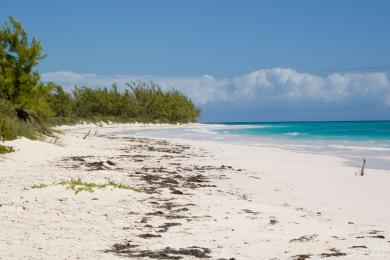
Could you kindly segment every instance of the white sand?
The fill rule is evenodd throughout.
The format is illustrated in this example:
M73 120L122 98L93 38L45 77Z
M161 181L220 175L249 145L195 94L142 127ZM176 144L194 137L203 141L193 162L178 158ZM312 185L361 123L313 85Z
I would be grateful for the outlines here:
M17 152L0 157L0 259L111 259L120 258L120 253L125 256L157 252L167 247L175 249L186 248L193 246L209 248L212 259L226 258L249 259L298 259L297 255L310 255L312 259L320 258L322 254L346 253L343 259L390 259L390 172L369 169L364 177L353 175L357 169L345 165L342 159L330 156L299 153L276 148L248 146L189 140L169 140L170 144L155 140L131 139L121 138L113 139L102 135L132 129L170 127L171 126L113 125L102 127L87 125L72 127L62 127L66 134L60 139L61 146L43 142L20 139L6 143L15 147ZM77 194L56 183L78 177L87 182L105 183L109 180L135 187L156 187L159 194L112 188L98 189L91 193L84 191ZM167 178L177 180L180 184L168 184L185 194L172 194L169 188L160 185L162 181L173 181ZM116 243L122 244L126 241L135 246L113 252L106 252ZM187 182L182 180L198 174L205 176L209 182ZM98 161L105 162L102 170L91 170L88 163ZM152 185L141 177L147 174L162 177ZM164 232L164 227L156 228L166 223L180 223ZM30 189L33 184L52 184L47 187L36 189ZM72 160L69 156L86 156L83 161ZM161 235L161 237L141 238L141 234ZM165 167L154 172L143 167ZM81 139L90 129L92 134L86 140ZM216 166L204 170L199 166ZM191 145L188 149L177 144ZM107 160L114 162L115 166L107 164ZM187 255L180 255L185 259L192 259ZM200 185L216 186L193 188ZM220 168L221 164L232 168ZM143 158L138 155L152 156Z

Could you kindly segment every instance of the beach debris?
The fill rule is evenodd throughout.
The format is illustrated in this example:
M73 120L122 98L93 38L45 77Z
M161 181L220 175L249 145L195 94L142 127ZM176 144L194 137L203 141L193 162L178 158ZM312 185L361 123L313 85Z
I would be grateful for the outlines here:
M372 230L367 233L369 234L377 234L382 232L384 231L376 230Z
M318 234L315 234L311 235L304 235L300 237L295 239L292 239L288 242L292 243L290 242L307 242L313 240L318 237Z
M377 230L372 230L367 233L371 235L374 235L369 237L374 238L385 239L385 236L380 233L383 233L383 231Z
M293 260L303 260L311 258L312 255L310 254L298 254L300 255L295 255L291 257Z
M332 236L332 238L339 240L347 240L344 238L342 238L338 236Z
M51 139L50 143L54 144L58 144L56 143L61 139L57 136L55 136Z
M385 236L383 235L374 235L376 236L371 236L371 238L374 238L385 239Z
M179 226L183 224L180 223L166 223L164 224L157 227L161 229L161 230L156 231L158 232L166 232L170 229L169 228L176 226Z
M239 199L244 200L248 200L249 198L250 197L246 194L239 194Z
M364 157L362 166L360 172L361 173L355 172L355 175L362 176L366 175L365 174L365 170L366 160Z
M144 239L146 239L160 237L161 237L161 235L157 235L148 233L144 234L141 234L137 236Z
M85 163L85 166L89 168L88 171L104 170L106 169L105 164L105 162L103 161L97 161L93 162Z
M115 166L116 164L110 160L107 160L106 162L108 165Z
M185 194L181 191L172 187L170 189L172 194L182 195Z
M253 210L247 209L242 209L242 211L246 213L251 214L257 215L261 213L262 212L251 211Z
M132 248L138 247L138 245L133 244L129 243L132 241L125 240L125 242L121 244L115 244L111 247L113 247L113 250L120 251L126 250Z
M136 187L142 187L140 191L150 193L159 193L158 197L141 198L140 202L144 201L150 206L148 211L135 214L131 211L127 214L138 215L134 226L124 226L122 230L140 230L138 234L131 234L140 240L157 238L158 241L163 241L158 238L175 231L182 225L200 218L211 218L211 216L204 215L200 216L194 214L192 210L197 205L189 203L177 203L177 199L184 199L191 195L190 189L217 187L212 182L212 178L217 179L227 176L223 173L238 171L231 166L219 164L215 165L210 164L200 165L194 162L186 163L188 158L199 157L203 155L193 151L190 146L176 144L161 140L131 137L125 137L98 135L102 138L116 139L121 142L121 147L116 154L108 156L104 155L80 155L63 158L60 166L65 168L78 169L85 171L118 170L126 175ZM114 244L111 249L104 251L124 257L166 259L210 258L210 249L196 246L180 248L165 247L169 244L151 250L143 244L126 240L122 243ZM64 186L76 192L86 191L90 192L102 188L125 188L125 186L117 186L113 183L102 182L90 183L77 179L72 181L63 182ZM240 199L249 200L248 194L242 194ZM256 215L261 212L248 211L248 213ZM141 163L134 163L127 167L129 161ZM87 133L86 138L93 134ZM155 225L156 221L161 223Z
M178 212L189 211L189 208L185 207L177 209L170 211L173 212Z
M85 162L85 159L83 159L87 157L81 156L71 156L66 158L63 160L68 160L68 159L70 160L82 162Z
M323 253L319 255L324 258L329 257L344 256L348 255L347 254L340 251L340 250L334 248L330 248L332 249L329 249L330 253Z
M178 154L183 152L188 149L190 148L188 146L178 145L177 145L173 147L161 147L151 146L147 146L148 151L157 152L165 153Z
M169 247L159 250L141 250L131 249L135 246L125 242L125 245L119 244L115 244L112 249L104 251L107 252L113 253L120 256L131 257L137 257L141 258L146 257L156 259L182 259L186 257L191 256L197 258L211 258L210 254L211 250L207 248L194 246L185 248L176 249Z
M69 169L78 169L82 167L83 166L88 168L87 171L109 170L120 170L120 168L116 167L115 168L116 164L114 161L110 160L102 160L90 161L97 158L91 155L89 156L73 156L65 157L61 160L64 164L59 165L62 167Z
M160 215L164 215L164 212L160 211L155 211L157 212L152 212L145 214L147 215L156 216Z
M84 136L83 139L84 140L90 135L91 131L90 129Z
M368 247L364 245L358 245L356 246L352 246L349 248L353 249L362 248L366 249Z

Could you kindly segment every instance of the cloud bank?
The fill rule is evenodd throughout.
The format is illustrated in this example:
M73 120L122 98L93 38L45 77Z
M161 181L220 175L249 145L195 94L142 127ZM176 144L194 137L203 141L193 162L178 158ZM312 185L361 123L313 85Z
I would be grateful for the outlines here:
M229 78L217 79L209 75L205 75L197 77L165 77L145 75L113 75L109 76L92 74L82 74L64 71L42 74L42 80L48 82L57 82L70 90L74 85L95 87L108 86L116 82L122 88L126 82L140 80L146 81L153 80L160 84L164 90L174 88L180 90L190 97L199 107L216 106L223 104L238 109L254 110L286 107L297 110L312 106L323 108L340 107L354 107L362 109L370 109L374 106L390 113L390 83L389 76L383 72L334 73L323 76L300 72L290 68L273 68L271 69L261 69L247 74ZM222 106L219 111L223 112L224 108Z

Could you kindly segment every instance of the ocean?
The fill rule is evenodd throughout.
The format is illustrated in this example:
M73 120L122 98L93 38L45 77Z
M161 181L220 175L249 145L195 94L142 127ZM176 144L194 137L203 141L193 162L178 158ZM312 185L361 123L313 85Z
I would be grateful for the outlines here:
M150 135L171 138L186 138L202 140L210 140L222 142L236 143L257 146L277 146L282 148L299 152L303 152L325 154L333 155L345 158L345 163L352 166L359 167L363 159L367 159L367 168L383 169L390 170L390 121L339 121L335 122L237 122L209 123L209 127L199 127L180 129L170 129L150 130Z

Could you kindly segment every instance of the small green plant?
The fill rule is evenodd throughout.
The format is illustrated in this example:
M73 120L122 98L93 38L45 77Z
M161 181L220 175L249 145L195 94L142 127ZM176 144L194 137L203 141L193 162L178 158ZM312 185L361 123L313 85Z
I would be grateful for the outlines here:
M39 189L46 188L51 185L55 185L55 183L51 184L37 183L39 184L34 184L29 187L22 188L24 189L22 190L26 190L26 191L34 189Z
M10 153L15 151L13 147L9 146L6 146L0 145L0 154Z
M45 188L49 186L50 185L46 184L40 183L42 184L33 184L30 189L36 189Z
M73 179L66 181L64 180L58 183L46 184L42 183L38 184L34 184L29 188L24 188L24 190L38 189L45 188L46 188L53 185L60 185L65 186L68 190L72 190L75 194L77 194L82 191L90 192L94 192L97 189L102 189L107 187L130 190L137 192L143 192L144 190L140 187L132 187L128 185L120 183L116 183L110 180L108 182L99 184L100 183L86 182L82 181L80 178L76 179L71 178Z
M90 192L94 192L97 189L102 189L108 187L110 187L120 189L125 189L140 192L142 191L142 189L137 187L132 187L128 185L119 183L116 183L110 180L108 182L101 184L89 182L83 182L80 178L76 179L72 179L69 181L62 181L57 184L65 186L68 189L74 191L76 195L77 194L82 191Z

